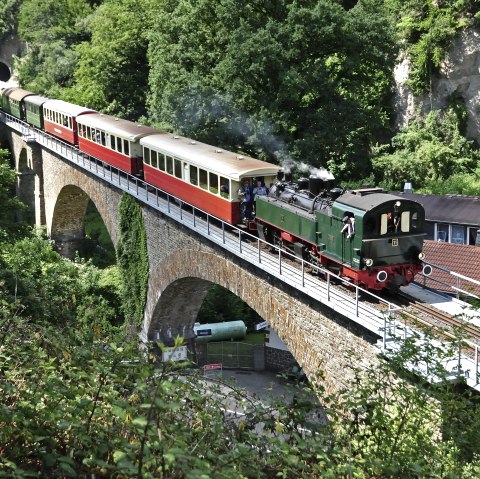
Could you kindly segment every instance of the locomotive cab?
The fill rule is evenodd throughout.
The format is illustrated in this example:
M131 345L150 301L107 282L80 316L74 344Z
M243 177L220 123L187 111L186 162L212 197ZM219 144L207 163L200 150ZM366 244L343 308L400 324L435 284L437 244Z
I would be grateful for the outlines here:
M422 270L424 230L424 220L425 216L423 207L418 203L385 193L378 189L373 190L352 192L339 199L335 209L337 218L344 217L349 212L355 216L355 237L347 241L344 235L337 251L343 265L343 273L353 279L358 284L377 290L388 288L395 289L412 281L415 275Z

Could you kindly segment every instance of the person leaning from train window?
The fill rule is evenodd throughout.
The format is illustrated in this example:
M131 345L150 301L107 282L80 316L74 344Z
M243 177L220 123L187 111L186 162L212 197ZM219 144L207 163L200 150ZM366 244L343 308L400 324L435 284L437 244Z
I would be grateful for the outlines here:
M240 203L242 218L248 220L251 216L253 195L252 194L252 190L248 179L244 179L242 185L238 191L238 195Z
M342 235L346 233L347 240L353 237L355 233L355 221L354 217L345 216L341 221L345 224L344 225L341 230Z
M225 193L228 198L229 190L229 186L227 182L226 182L222 184L221 183L220 191L221 193Z

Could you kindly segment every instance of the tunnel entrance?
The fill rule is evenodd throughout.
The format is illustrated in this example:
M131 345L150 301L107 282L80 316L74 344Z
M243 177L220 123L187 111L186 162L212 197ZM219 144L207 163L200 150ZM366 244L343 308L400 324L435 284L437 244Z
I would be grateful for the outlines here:
M1 62L0 63L0 81L5 81L5 82L9 80L11 76L11 73L9 68L5 63Z

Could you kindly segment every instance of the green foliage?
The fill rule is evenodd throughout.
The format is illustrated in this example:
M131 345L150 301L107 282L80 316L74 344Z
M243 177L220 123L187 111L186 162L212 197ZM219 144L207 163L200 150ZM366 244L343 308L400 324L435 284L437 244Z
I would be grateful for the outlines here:
M408 82L415 93L420 94L430 89L430 77L433 72L437 71L448 49L452 44L459 31L474 24L473 15L478 11L478 0L449 0L437 2L432 0L419 1L386 0L386 5L397 25L399 40L404 44L412 66Z
M378 148L372 162L375 176L380 183L388 189L401 189L405 180L413 183L415 189L433 189L440 183L455 175L471 175L477 166L480 159L480 153L473 143L462 136L460 130L464 119L455 108L451 107L444 111L432 111L426 117L415 120L412 124L401 131L393 138L391 147L385 146Z
M4 38L16 32L17 24L18 14L22 0L4 0L0 8L0 41Z
M26 237L13 243L0 243L0 282L2 286L4 299L14 305L21 307L21 317L32 317L39 321L46 321L52 324L63 325L77 320L90 330L94 324L107 330L111 324L117 324L121 321L118 273L113 270L101 271L89 264L76 264L62 257L54 251L52 243L38 233Z
M91 3L86 0L24 0L21 5L19 16L19 36L28 46L26 53L15 65L20 83L26 88L35 92L58 98L62 96L62 88L70 85L72 76L76 66L77 54L73 47L80 42L86 40L85 20L92 11Z
M150 82L149 109L152 120L208 142L243 151L272 161L296 160L310 163L314 166L327 166L336 174L361 173L369 166L364 160L370 139L383 133L387 125L386 101L391 83L391 71L396 53L392 34L380 1L363 0L346 13L339 3L326 0L299 2L286 0L272 3L225 0L216 4L204 0L197 2L166 2L164 7L157 10L149 44Z
M243 320L248 330L253 330L255 324L261 321L257 313L252 309L237 296L219 285L213 285L209 290L202 304L197 317L197 321L203 324L208 323L213 323L229 321Z
M422 362L431 377L444 378L446 374L443 364L445 359L455 357L455 349L445 350L433 345L432 336L424 343L415 335L403 341L403 345L399 352L390 354L389 361L380 363L378 367L364 369L355 365L360 363L359 358L352 360L355 386L350 385L340 394L347 419L337 430L349 448L355 461L363 465L362 470L367 477L410 478L431 478L476 477L468 469L478 471L480 465L478 456L480 440L478 412L480 404L476 395L467 389L461 390L446 381L440 381L435 385L428 384L404 369L405 364L418 365Z
M259 401L235 387L208 382L184 365L169 363L160 364L123 338L107 337L98 329L93 335L81 328L53 326L17 318L13 307L2 303L0 312L0 477L49 477L184 478L269 479L273 477L318 479L425 478L450 478L475 479L480 472L479 452L479 398L467 391L459 391L444 383L430 386L408 375L402 378L396 374L406 362L428 361L431 373L444 373L437 360L445 355L431 346L418 349L415 339L407 340L400 352L375 366L359 368L360 361L353 357L347 369L354 379L340 393L327 397L322 389L316 390L326 408L328 423L311 396L311 391L296 389L280 398ZM227 413L227 409L238 408L238 414Z
M147 87L147 44L145 32L148 31L149 12L146 7L147 0L107 0L89 17L87 27L92 40L83 42L76 48L79 57L78 66L74 74L74 84L70 90L64 93L65 97L76 103L83 104L108 114L134 120L145 114L145 98Z
M136 327L140 326L143 317L147 294L149 269L146 236L141 208L137 201L131 195L123 194L120 204L120 238L117 250L117 258L122 277L122 306L127 323Z
M78 252L79 256L85 259L90 259L93 264L101 268L110 266L116 264L116 256L115 249L107 229L100 215L93 202L89 200L85 217L85 238Z

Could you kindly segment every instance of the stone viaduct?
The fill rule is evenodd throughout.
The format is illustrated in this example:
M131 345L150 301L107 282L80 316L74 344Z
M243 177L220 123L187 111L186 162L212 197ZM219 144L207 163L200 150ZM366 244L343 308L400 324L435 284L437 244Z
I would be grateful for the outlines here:
M192 327L209 285L218 284L234 293L256 311L277 333L309 377L313 378L318 370L322 370L327 391L334 391L346 382L349 354L355 350L367 363L377 358L372 344L377 338L352 322L295 290L271 278L263 271L226 251L145 204L142 210L146 229L150 271L148 296L143 325L139 333L144 342L152 337L154 331L171 327L178 329L183 326ZM119 204L122 191L68 162L35 142L26 142L19 134L2 123L0 127L0 139L11 148L18 173L18 193L20 198L30 206L33 222L37 225L46 225L47 231L63 255L72 256L78 241L84 236L84 218L88 200L92 200L103 220L116 247L119 237Z

